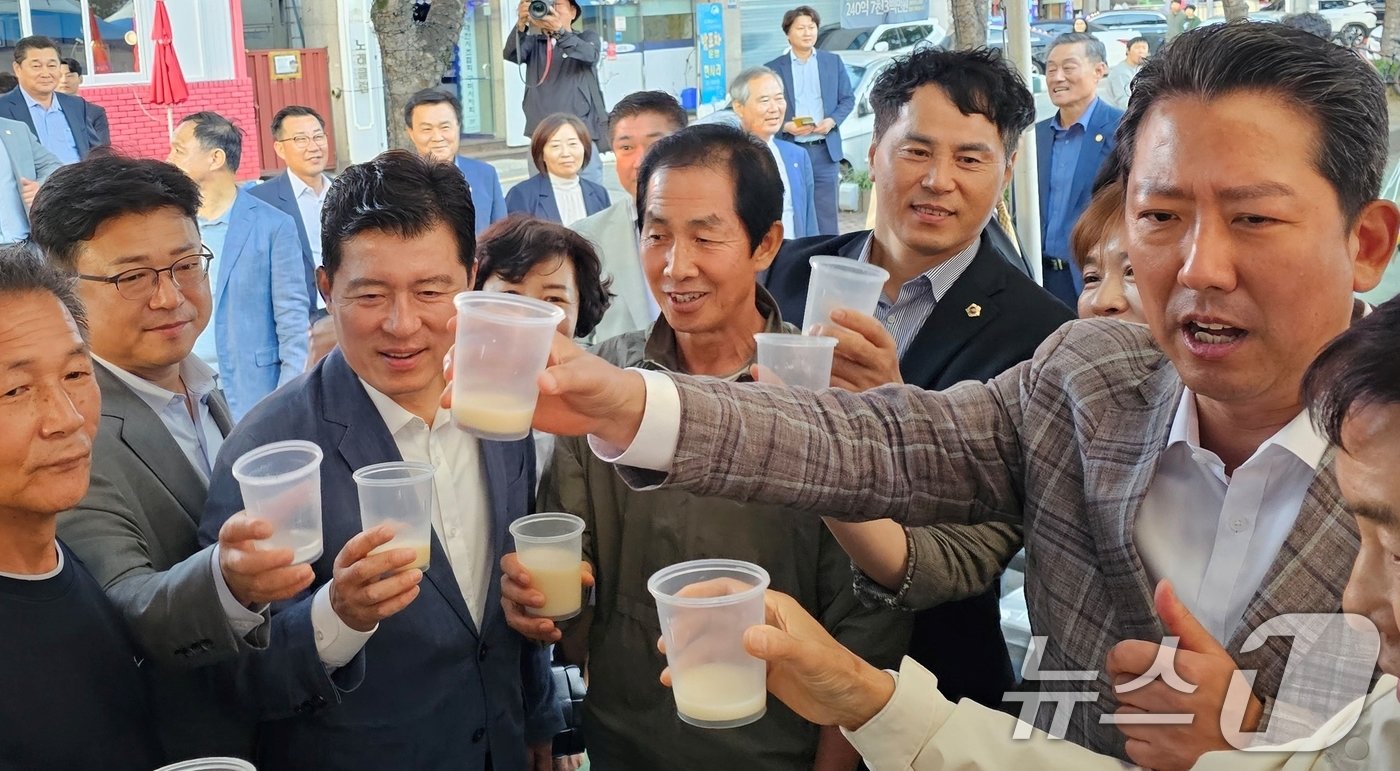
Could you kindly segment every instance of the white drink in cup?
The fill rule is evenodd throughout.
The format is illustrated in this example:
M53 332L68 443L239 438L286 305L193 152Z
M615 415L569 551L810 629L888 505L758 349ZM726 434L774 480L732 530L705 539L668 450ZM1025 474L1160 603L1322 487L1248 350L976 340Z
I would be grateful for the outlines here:
M509 529L515 541L517 556L522 565L530 574L531 586L545 596L545 606L538 608L525 608L529 615L561 621L578 615L582 606L582 536L585 524L582 519L568 513L540 513L521 518L511 523Z
M648 581L648 589L655 598L679 717L685 722L704 728L734 728L755 722L766 713L766 663L749 655L743 648L742 637L748 628L764 623L764 594L770 582L767 572L760 566L736 560L708 559L679 563L656 572Z
M529 434L538 395L537 378L545 367L556 327L564 318L563 310L551 304L518 295L489 292L463 292L454 299L458 310L452 403L454 420L459 427L482 439L505 441L525 438Z
M759 333L754 335L757 343L756 363L770 371L786 385L817 390L828 388L830 384L834 350L838 340L834 337L771 333Z
M889 273L882 268L852 259L832 256L813 256L809 261L812 268L803 319L804 329L809 329L813 324L827 325L831 323L831 312L838 308L846 308L870 315L875 312L881 292L889 277Z
M298 440L287 440L264 445L242 455L233 464L232 473L240 485L245 511L249 516L267 521L273 527L274 535L259 544L260 548L271 549L287 548L294 552L293 565L313 562L322 555L321 500L320 466L323 456L322 450L314 443Z
M430 562L434 492L434 468L429 464L399 461L376 464L359 469L352 475L357 486L363 530L387 524L393 531L393 538L387 543L375 549L371 554L402 548L414 549L418 557L403 570L415 568L426 570Z

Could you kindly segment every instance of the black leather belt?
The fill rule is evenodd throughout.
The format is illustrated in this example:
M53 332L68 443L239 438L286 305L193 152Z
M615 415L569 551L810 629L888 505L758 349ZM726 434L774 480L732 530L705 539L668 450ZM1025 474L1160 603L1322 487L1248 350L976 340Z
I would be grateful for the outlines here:
M795 143L805 146L812 146L825 145L827 141L827 137L824 136L818 139L808 141L804 140L800 140Z
M1046 269L1053 271L1061 271L1070 269L1068 261L1056 258L1044 257L1043 262Z

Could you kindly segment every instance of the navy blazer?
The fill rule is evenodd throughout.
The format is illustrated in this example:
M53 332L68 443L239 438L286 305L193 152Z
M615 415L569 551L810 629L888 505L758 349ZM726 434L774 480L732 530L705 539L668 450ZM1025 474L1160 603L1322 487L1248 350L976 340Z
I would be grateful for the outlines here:
M855 102L853 85L841 58L830 52L816 48L813 53L817 61L823 107L827 114L823 116L807 116L819 121L824 117L831 117L835 122L837 127L828 133L825 145L832 161L839 162L844 158L840 129L841 124L854 108ZM785 123L792 120L796 114L796 104L791 56L790 51L767 63L767 67L777 73L782 81L787 100L787 111L784 119ZM792 140L793 135L783 134L784 138Z
M784 234L785 238L804 238L819 235L820 231L815 210L815 180L810 156L804 149L791 142L775 138L774 142L784 160L789 190L794 212L793 223L795 233Z
M293 600L272 607L271 645L267 651L251 655L245 682L266 721L259 726L257 768L271 771L301 769L453 771L485 769L488 752L493 771L524 771L526 744L547 741L564 726L554 697L547 649L525 641L505 624L497 583L492 580L481 625L470 614L442 545L434 533L431 560L418 597L401 612L383 621L349 668L363 667L363 680L353 691L327 687L324 667L316 660L310 615L314 592L333 577L333 561L347 541L362 530L353 471L371 464L402 460L393 438L355 373L337 348L309 372L260 403L227 438L216 464L200 529L201 544L214 543L222 523L243 507L240 487L231 475L232 462L249 450L272 441L299 439L315 442L325 452L321 467L324 553L313 565L316 577L311 587ZM507 525L533 510L535 462L531 439L508 442L481 441L481 458L491 509L491 541L485 557L494 567L503 553L515 550Z
M1124 112L1099 99L1089 124L1085 126L1086 140L1081 149L1075 171L1070 183L1070 218L1076 221L1091 199L1093 183L1099 171L1116 146L1116 130ZM1054 132L1052 125L1058 118L1058 114L1037 123L1035 128L1037 148L1039 201L1041 224L1041 237L1043 250L1049 211L1049 185L1051 173L1051 155ZM1071 259L1070 266L1076 292L1083 290L1083 279L1080 271ZM1072 255L1050 255L1067 260Z
M463 175L468 185L474 207L476 233L479 234L492 224L506 217L508 212L498 173L494 166L478 160L458 155L456 159L456 166Z
M1074 317L1067 307L1024 275L1021 258L1009 249L1010 245L995 220L986 225L978 254L939 301L898 364L904 382L929 390L943 390L962 380L985 381L1030 358L1041 343L1056 329ZM998 585L979 595L918 612L910 645L910 655L937 675L939 690L952 701L965 697L995 708L1016 682L1000 625ZM763 281L777 302L784 320L802 327L812 256L829 254L857 260L871 231L832 236L785 242Z
M79 158L84 159L95 145L106 143L102 135L107 129L105 109L99 116L94 106L81 97L55 92L53 97L58 100L74 139ZM22 88L16 87L0 96L0 116L23 122L38 136Z
M289 179L290 170L285 170L280 174L250 188L249 192L254 196L272 205L288 215L295 223L302 250L304 266L307 274L306 284L310 301L309 310L314 318L317 311L316 302L318 291L315 280L316 263L312 251L307 231Z
M505 196L506 208L509 213L523 213L558 223L563 221L557 205L549 175L542 172L515 185ZM606 188L589 180L580 178L586 211L589 216L607 208L611 204Z

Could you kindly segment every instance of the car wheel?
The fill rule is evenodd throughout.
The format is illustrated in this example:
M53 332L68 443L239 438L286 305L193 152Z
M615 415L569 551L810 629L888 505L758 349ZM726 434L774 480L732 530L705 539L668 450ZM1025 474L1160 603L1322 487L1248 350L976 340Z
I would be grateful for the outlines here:
M1369 35L1369 31L1363 24L1352 23L1345 26L1341 29L1337 35L1338 42L1345 47L1351 48L1356 46Z

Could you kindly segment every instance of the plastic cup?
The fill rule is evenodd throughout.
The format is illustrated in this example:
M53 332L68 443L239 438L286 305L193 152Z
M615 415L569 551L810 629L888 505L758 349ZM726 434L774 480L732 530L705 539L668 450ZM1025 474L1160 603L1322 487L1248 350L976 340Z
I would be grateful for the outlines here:
M708 559L685 562L661 569L648 580L648 588L656 602L679 718L692 725L708 728L734 728L755 722L766 713L766 664L743 650L742 639L746 629L764 623L764 593L769 584L768 572L756 565L736 560Z
M831 312L838 308L846 308L870 315L874 314L882 290L890 275L883 268L847 258L830 256L813 256L809 261L812 268L804 314L804 328L810 328L813 324L827 325L831 323Z
M555 329L564 316L562 309L548 303L516 295L490 292L463 292L454 298L458 310L453 391L453 416L459 427L482 439L504 441L523 439L529 434L538 395L537 378L545 367Z
M519 518L510 524L509 530L515 541L517 556L522 565L530 572L532 586L545 595L545 606L538 608L525 608L529 615L561 621L578 615L582 606L582 536L585 524L581 518L567 513L540 513Z
M417 559L402 570L415 568L426 570L430 562L434 489L434 468L429 464L410 462L386 462L361 468L352 474L358 490L362 526L365 531L381 525L388 525L395 533L389 542L375 549L371 554L393 549L408 548L416 550Z
M155 771L258 771L252 764L240 759L225 757L210 757L186 760L162 767Z
M265 549L289 548L294 552L293 565L313 562L322 555L321 498L320 465L324 454L316 444L298 439L267 444L245 453L232 465L232 472L240 485L247 515L268 521L274 529L273 535L261 543Z
M759 333L754 336L757 342L757 363L771 371L788 386L802 387L815 390L826 389L830 384L834 349L838 341L834 337L771 333Z

